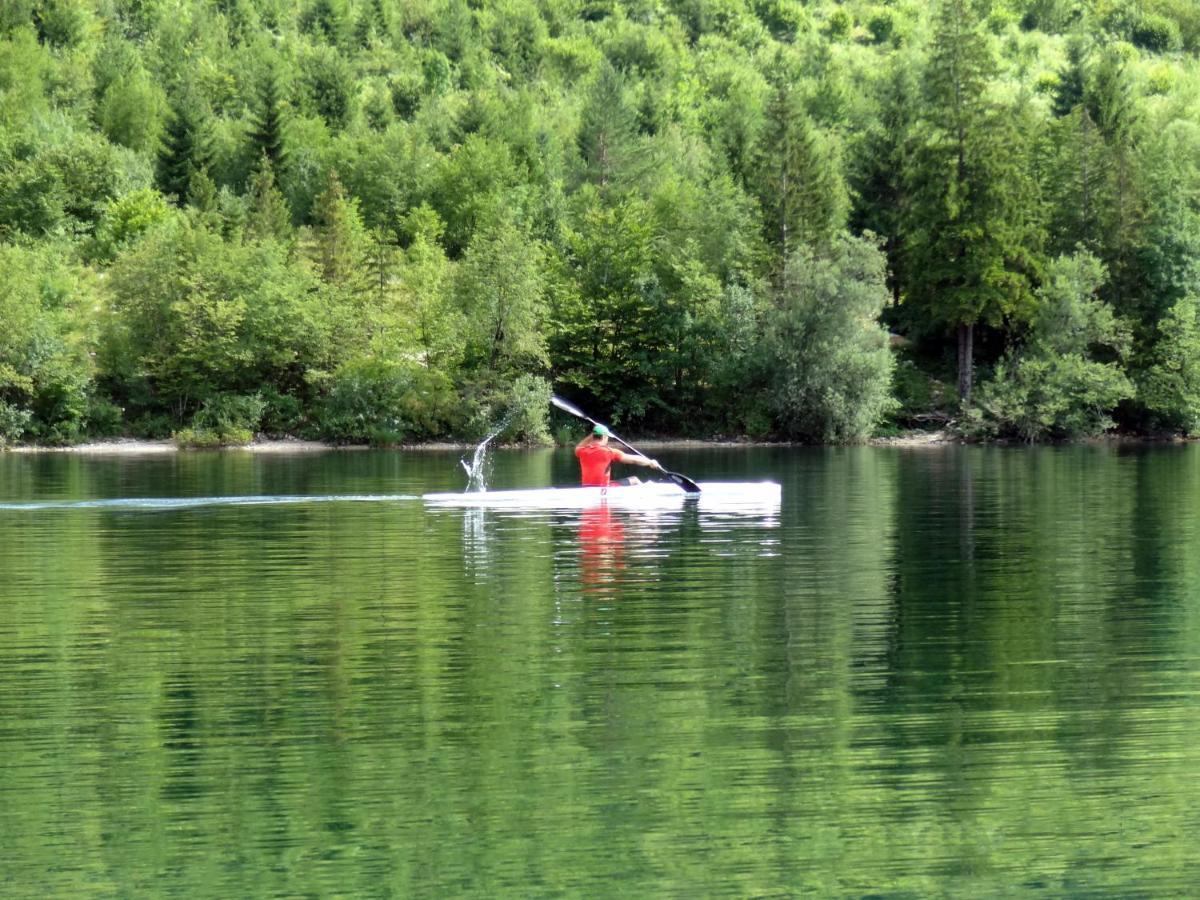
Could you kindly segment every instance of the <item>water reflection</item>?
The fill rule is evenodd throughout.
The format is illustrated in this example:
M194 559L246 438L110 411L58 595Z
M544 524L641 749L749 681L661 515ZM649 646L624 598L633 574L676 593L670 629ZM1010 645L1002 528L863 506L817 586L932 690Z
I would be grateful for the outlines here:
M602 592L614 584L625 567L624 558L625 527L619 514L605 504L581 511L578 529L578 539L580 550L580 579L585 591Z
M217 454L150 463L0 460L0 500L30 507L0 511L0 821L7 840L0 876L11 896L422 896L629 895L813 896L1186 895L1192 893L1200 763L1200 517L1200 446L1146 451L1107 448L703 451L673 467L720 480L771 478L784 482L782 505L734 510L683 503L668 509L434 509L417 502L221 504L158 509L62 505L136 497L186 498L416 495L461 487L456 455L357 454L301 460L230 461ZM574 475L570 454L499 454L494 475L498 488L565 481Z

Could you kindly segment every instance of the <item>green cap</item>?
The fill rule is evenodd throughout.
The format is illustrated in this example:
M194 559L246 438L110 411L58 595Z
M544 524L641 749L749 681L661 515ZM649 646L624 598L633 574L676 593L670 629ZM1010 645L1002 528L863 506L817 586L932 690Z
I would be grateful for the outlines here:
M593 430L593 434L596 436L609 436L610 434L609 429L604 425L600 424L596 424Z

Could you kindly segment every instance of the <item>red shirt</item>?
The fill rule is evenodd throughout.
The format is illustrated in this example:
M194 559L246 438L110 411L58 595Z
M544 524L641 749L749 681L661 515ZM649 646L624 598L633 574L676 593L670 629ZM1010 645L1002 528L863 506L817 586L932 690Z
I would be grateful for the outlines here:
M617 460L623 455L620 450L593 443L577 448L575 452L580 461L582 472L582 485L587 486L606 486L610 483L609 473L612 462Z

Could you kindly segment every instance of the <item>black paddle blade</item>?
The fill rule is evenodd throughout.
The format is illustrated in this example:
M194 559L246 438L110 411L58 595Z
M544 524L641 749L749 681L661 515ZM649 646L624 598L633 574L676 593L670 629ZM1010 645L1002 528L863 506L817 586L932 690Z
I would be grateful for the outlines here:
M700 494L701 490L698 484L685 476L678 473L662 470L663 474L688 494Z

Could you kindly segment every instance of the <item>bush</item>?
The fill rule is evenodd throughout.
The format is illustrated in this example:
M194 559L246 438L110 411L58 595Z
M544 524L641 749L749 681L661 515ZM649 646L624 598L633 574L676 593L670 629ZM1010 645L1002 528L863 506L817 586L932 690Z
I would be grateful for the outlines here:
M20 441L25 435L33 415L27 410L21 409L0 399L0 446Z
M867 22L867 30L871 34L873 43L882 44L890 40L895 32L895 20L893 10L886 8L881 8L872 12Z
M1031 442L1048 439L1068 439L1098 434L1112 427L1111 411L1132 393L1131 384L1118 367L1089 360L1083 354L1073 353L1057 357L1047 355L1011 356L998 363L993 379L980 388L977 407L968 415L968 429L985 437L1008 436Z
M272 435L296 435L303 431L308 421L303 401L295 396L281 392L274 387L267 384L260 392L265 406L262 416L261 429L264 433Z
M493 433L505 442L545 445L554 442L549 427L551 384L543 378L527 374L519 376L510 382L490 374L465 384L461 388L462 406L466 412L462 435L474 441Z
M1073 438L1097 434L1112 427L1111 412L1134 392L1119 363L1130 346L1127 330L1095 293L1106 278L1104 266L1087 252L1052 261L1038 295L1038 309L1025 345L1002 358L991 380L982 385L977 395L977 405L969 415L968 428L983 436L1008 436L1030 441ZM1116 361L1101 361L1104 355Z
M440 373L428 370L414 362L362 358L343 363L332 375L319 379L324 395L318 418L319 431L327 440L384 444L443 436L454 416L455 400L449 381Z
M89 398L86 415L85 424L86 431L89 436L100 437L114 437L122 433L124 429L124 409L104 398L93 395Z
M1178 24L1171 19L1161 15L1145 14L1132 25L1129 34L1130 40L1134 45L1153 52L1166 52L1180 50L1183 42Z
M1158 325L1158 338L1150 353L1150 364L1138 380L1137 399L1150 415L1152 424L1157 427L1182 431L1189 434L1200 432L1200 305L1195 297L1187 297L1177 302Z
M248 395L219 395L205 401L201 409L195 416L191 427L180 430L174 434L174 440L180 447L211 447L246 444L250 442L259 426L266 404L260 394Z
M864 439L895 403L890 396L893 362L886 332L876 319L890 297L885 281L886 259L878 247L868 239L843 236L835 240L827 256L818 256L806 249L794 254L787 264L769 340L770 369L776 373L770 396L778 427L786 437L817 442L845 442Z
M20 437L54 444L74 442L82 435L92 377L92 366L84 328L96 299L89 293L91 284L84 273L62 262L52 245L36 252L0 244L0 399L10 411L6 413L8 440L17 439L13 433L19 420L22 424Z
M150 228L169 217L170 209L164 198L154 189L148 188L127 194L109 203L86 249L90 258L100 262L111 262L123 248L132 243Z

